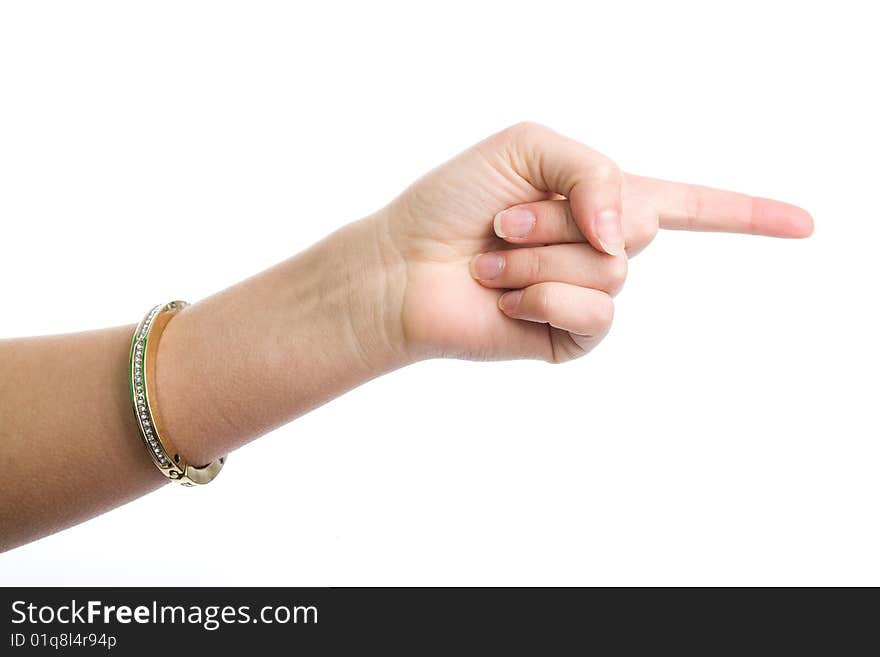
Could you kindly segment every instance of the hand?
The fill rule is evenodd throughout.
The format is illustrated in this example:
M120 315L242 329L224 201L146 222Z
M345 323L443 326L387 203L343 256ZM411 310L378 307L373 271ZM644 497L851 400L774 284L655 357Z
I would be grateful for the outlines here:
M612 295L623 285L628 258L650 243L659 228L740 232L785 237L804 237L812 232L812 221L805 211L785 203L706 188L624 174L608 158L580 144L535 124L518 124L489 138L421 178L378 215L393 255L401 263L388 302L398 306L388 316L400 319L399 331L412 358L447 356L475 359L538 358L557 363L580 356L596 345L609 330L613 314Z
M541 127L521 124L489 138L416 182L387 207L364 220L350 224L301 253L184 309L166 326L156 357L155 399L166 433L191 463L206 463L376 376L418 359L444 355L471 358L538 358L557 362L576 357L594 346L608 330L613 310L611 295L623 284L628 256L649 243L659 227L740 231L787 236L806 236L813 226L807 213L786 204L622 174L606 157ZM132 436L138 418L132 416L126 380L133 325L82 333L21 340L0 340L0 393L4 398L0 459L17 464L0 481L0 551L70 525L155 488L163 480ZM95 462L107 466L95 477Z

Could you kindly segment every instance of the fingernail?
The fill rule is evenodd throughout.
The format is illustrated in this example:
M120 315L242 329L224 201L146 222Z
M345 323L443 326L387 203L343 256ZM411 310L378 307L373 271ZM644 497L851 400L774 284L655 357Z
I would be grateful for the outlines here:
M471 262L471 272L473 277L479 280L491 280L497 278L504 268L505 262L504 257L499 254L493 253L485 253L475 257Z
M511 291L504 294L499 298L498 305L501 310L508 313L513 311L517 306L522 295L523 291L521 290L514 290L516 291Z
M624 244L622 229L619 214L615 209L607 209L598 213L596 217L595 226L596 235L603 249L610 255L618 255L623 252Z
M494 220L494 230L497 236L504 238L508 237L519 238L525 237L530 233L536 222L536 218L533 212L524 208L514 207L496 214Z

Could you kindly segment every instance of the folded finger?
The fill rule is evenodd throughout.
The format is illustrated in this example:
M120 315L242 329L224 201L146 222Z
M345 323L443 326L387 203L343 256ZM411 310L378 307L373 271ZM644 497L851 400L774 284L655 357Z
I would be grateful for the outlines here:
M557 282L591 288L613 294L621 289L627 273L627 255L612 256L602 253L585 243L568 243L543 246L517 248L480 254L471 261L471 274L484 286L494 288L522 288L543 282Z
M516 319L544 323L579 336L596 338L605 334L611 325L614 308L612 298L607 294L598 290L557 282L535 284L526 288L508 292L501 296L498 303L500 310L510 317Z
M586 238L573 217L570 203L565 199L534 202L511 207L497 214L493 223L494 231L497 236L512 244L549 244L586 242ZM623 203L623 232L627 254L632 255L648 245L656 234L658 221L656 212L652 206L642 200L624 198Z

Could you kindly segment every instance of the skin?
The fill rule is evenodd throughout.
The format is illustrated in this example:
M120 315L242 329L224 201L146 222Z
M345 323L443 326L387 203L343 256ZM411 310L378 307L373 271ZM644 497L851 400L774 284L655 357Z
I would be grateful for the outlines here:
M506 359L534 358L556 363L575 359L592 349L608 331L613 315L613 295L623 286L628 258L647 246L660 228L740 232L781 237L807 237L813 222L806 212L787 203L622 173L607 157L536 124L521 124L497 133L421 178L385 208L338 231L294 257L184 309L168 325L158 348L156 394L169 437L191 463L207 463L374 377L426 358ZM88 519L165 484L139 439L126 385L132 325L81 333L0 341L0 547L6 550Z

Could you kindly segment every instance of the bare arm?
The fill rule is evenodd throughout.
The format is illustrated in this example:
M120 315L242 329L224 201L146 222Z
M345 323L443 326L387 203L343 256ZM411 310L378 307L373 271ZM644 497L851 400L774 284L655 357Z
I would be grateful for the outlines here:
M401 363L386 335L384 318L371 301L385 297L381 287L392 265L383 263L374 245L373 222L358 222L297 256L181 311L167 327L158 352L156 392L167 430L191 462L205 463ZM166 480L151 462L139 437L126 386L132 325L82 333L0 341L0 549L7 549L85 520L161 486Z
M812 220L803 210L780 202L623 174L606 157L544 128L525 123L493 136L422 178L382 211L344 228L299 255L181 311L168 325L158 349L155 392L168 435L191 463L206 463L376 376L419 359L448 356L478 359L537 358L558 363L584 355L604 337L613 318L613 296L625 279L627 258L648 245L659 227L742 232L800 238L812 232ZM12 548L94 516L156 488L166 481L153 465L137 433L126 384L132 325L78 334L0 340L0 550ZM145 308L165 300L148 299Z

